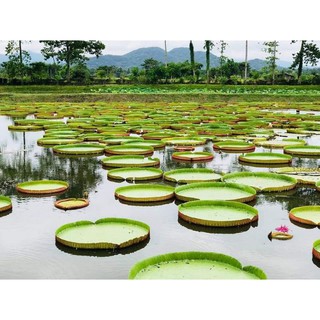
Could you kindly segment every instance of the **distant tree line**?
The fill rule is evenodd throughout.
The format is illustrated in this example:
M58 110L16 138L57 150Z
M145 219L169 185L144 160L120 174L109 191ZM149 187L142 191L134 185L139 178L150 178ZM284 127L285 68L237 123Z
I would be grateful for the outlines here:
M160 84L183 83L232 84L320 84L320 69L313 68L309 69L303 68L309 66L315 66L320 58L320 50L313 41L301 40L294 40L290 43L299 42L299 50L293 54L293 61L290 68L279 68L276 63L279 58L279 41L268 41L263 43L263 50L266 54L266 65L260 71L252 69L247 61L247 50L244 62L237 62L227 57L225 53L228 43L223 40L216 42L209 40L204 40L204 47L206 54L206 62L205 67L195 60L192 39L189 44L190 59L183 62L167 62L163 63L152 58L146 59L142 65L133 67L129 69L125 69L114 66L103 66L93 69L89 69L86 64L89 55L101 56L105 45L100 41L41 40L43 47L41 52L46 62L31 62L30 54L23 48L25 41L17 40L7 42L6 53L8 60L0 65L0 84L106 84L110 83L133 84ZM215 46L219 53L219 64L216 68L210 66L210 53Z

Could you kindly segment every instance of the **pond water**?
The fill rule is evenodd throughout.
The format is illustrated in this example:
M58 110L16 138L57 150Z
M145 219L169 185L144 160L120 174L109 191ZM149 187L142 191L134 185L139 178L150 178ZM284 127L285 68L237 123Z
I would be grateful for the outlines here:
M110 181L107 177L107 170L102 167L100 160L105 156L93 157L54 156L52 149L38 146L36 141L43 136L43 131L22 133L7 130L8 125L13 124L13 120L8 117L0 116L0 182L1 194L11 197L13 205L12 213L0 214L0 279L127 279L130 269L136 262L152 256L171 252L186 251L211 251L233 256L244 265L252 265L263 269L269 279L320 279L320 263L312 258L312 243L320 237L319 227L312 228L298 225L289 220L288 213L291 208L306 205L320 205L320 192L311 186L300 186L287 192L259 193L252 205L259 211L259 220L252 225L233 228L212 228L195 226L178 219L178 201L174 200L156 204L132 204L117 200L114 195L114 190L118 187L130 183ZM122 217L146 222L151 228L150 240L138 246L120 251L79 250L71 249L55 243L55 232L61 225L80 220L95 221L105 217ZM218 172L255 171L270 171L274 169L238 164L238 153L220 153L213 151L212 142L205 145L196 147L196 151L209 151L214 153L214 160L207 162L192 163L172 160L173 146L155 152L153 156L161 158L160 168L164 171L179 168L213 168ZM16 184L23 181L49 179L69 181L70 189L61 195L39 197L19 194L15 189ZM70 197L82 197L85 193L89 194L90 206L78 210L64 211L54 207L54 200ZM281 225L287 225L293 238L287 241L269 240L268 233ZM295 158L291 166L320 167L320 160L316 158ZM320 145L320 135L306 138L309 144ZM256 148L256 152L269 152L270 149ZM175 184L158 180L149 183ZM282 153L280 148L272 151Z

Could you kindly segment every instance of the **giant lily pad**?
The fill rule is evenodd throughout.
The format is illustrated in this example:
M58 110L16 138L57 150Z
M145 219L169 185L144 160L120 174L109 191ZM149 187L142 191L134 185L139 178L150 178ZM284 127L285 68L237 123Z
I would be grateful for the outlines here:
M133 220L118 218L105 218L99 220L94 223L90 221L80 221L64 225L57 229L56 234L56 241L70 247L81 249L115 249L124 248L143 241L149 237L150 231L150 227L142 222Z
M206 143L206 139L199 138L195 137L176 137L172 138L166 138L161 140L166 143L168 145L177 145L188 146L199 145L203 145Z
M249 205L233 201L196 200L181 204L178 210L180 218L188 222L205 226L224 227L238 226L250 223L256 221L258 218L258 211Z
M129 142L135 141L133 142L144 141L144 139L140 137L130 136L125 136L123 137L109 137L102 139L101 138L101 142L105 143L108 145L119 145L126 142L131 141Z
M66 199L62 199L55 202L55 207L60 208L58 209L68 210L77 209L85 207L89 205L89 201L87 199L83 198L68 198Z
M297 181L295 178L284 175L280 175L276 173L262 172L237 172L233 173L227 174L222 178L223 181L228 182L238 183L251 186L252 187L259 191L281 191L290 190L296 187Z
M218 182L202 182L198 183L194 183L177 187L176 187L175 191L176 197L180 200L184 201L201 200L232 200L242 202L248 202L254 200L256 196L256 190L249 186L234 183Z
M224 151L251 151L255 150L255 146L254 144L238 141L224 141L220 142L214 143L214 149L216 149Z
M291 156L277 153L269 153L265 152L267 153L250 153L243 155L239 156L239 161L251 163L262 164L278 164L291 163L292 159L292 157Z
M320 206L300 206L302 207L297 207L290 210L289 214L289 218L293 220L304 224L313 225L320 225Z
M73 138L67 139L69 138L64 138L58 137L60 138L42 138L37 140L37 144L41 146L48 146L63 145L70 144L81 143L82 141L82 139L77 138Z
M12 203L10 198L5 196L0 195L0 212L4 212L12 209Z
M267 148L283 148L289 146L305 145L307 143L303 140L299 139L285 139L281 140L277 140L259 141L255 141L255 142L257 146L261 146Z
M128 168L113 169L108 172L108 178L112 179L121 180L130 180L141 181L146 180L157 179L162 177L163 173L161 169L151 168L132 168L128 167Z
M154 150L152 147L144 146L137 146L125 145L121 145L119 146L108 146L105 148L105 152L109 154L122 155L150 155L152 154Z
M102 155L104 152L105 146L101 144L74 144L70 145L62 145L53 147L53 150L55 153L73 155Z
M176 252L152 257L141 261L134 265L130 271L129 279L247 279L266 279L265 273L260 269L256 267L250 266L243 267L239 261L230 256L212 252Z
M136 146L143 146L152 147L155 149L160 149L165 147L165 143L160 140L145 140L141 141L128 141L122 142L123 145Z
M312 185L316 184L316 182L320 181L320 169L315 168L295 167L286 167L278 169L274 171L279 174L283 174L294 177L299 183L306 184L312 184Z
M221 176L220 174L214 173L213 169L201 168L198 169L194 168L190 168L186 169L178 169L169 171L164 173L164 179L170 181L181 183L199 182L208 181L216 181L220 180Z
M69 185L68 183L64 181L54 180L37 180L33 181L23 182L16 185L16 188L19 192L31 194L47 194L58 193L64 191L68 189Z
M161 161L157 158L145 157L142 155L125 155L121 156L112 156L104 158L101 161L103 166L108 167L148 167L159 166L160 162Z
M120 187L115 190L115 194L118 198L126 201L137 202L155 202L162 201L170 199L174 197L174 188L170 186L163 185L157 184L139 184L135 185L132 185Z
M189 151L191 152L185 151L187 152L174 152L172 155L172 159L178 160L191 161L205 161L212 160L214 156L213 155L212 153L208 152L195 152Z
M320 156L320 146L313 146L310 145L306 146L295 146L285 147L284 149L284 153L288 154L306 156Z
M313 244L313 248L312 252L314 257L320 260L320 239L316 240Z

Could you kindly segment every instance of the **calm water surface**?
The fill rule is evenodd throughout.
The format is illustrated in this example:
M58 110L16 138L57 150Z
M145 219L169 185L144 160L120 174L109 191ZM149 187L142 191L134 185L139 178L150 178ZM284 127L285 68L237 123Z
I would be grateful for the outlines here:
M309 228L294 224L288 219L288 211L296 206L311 205L320 205L320 193L312 186L302 186L288 192L260 194L252 205L259 211L259 221L254 225L236 228L216 228L200 227L186 223L178 218L177 202L173 201L155 205L136 205L119 202L114 196L115 188L129 183L109 181L107 177L107 170L103 169L100 163L102 157L84 157L78 158L55 156L51 149L37 146L36 140L42 137L43 132L12 132L7 130L7 126L13 123L12 119L1 116L0 121L0 193L11 197L13 205L12 212L0 215L0 279L127 279L131 267L138 261L159 254L182 251L212 251L233 256L244 265L254 265L264 270L269 279L320 279L320 264L312 258L312 243L320 237L319 227ZM80 220L94 221L106 217L122 217L143 221L151 226L151 237L147 243L119 252L73 250L55 243L55 230L64 224ZM219 172L250 171L270 171L274 169L240 165L237 160L239 153L217 153L213 151L212 142L195 149L199 151L212 151L216 157L210 162L193 164L188 162L171 161L172 147L155 152L153 156L161 158L161 170L166 171L177 168L212 168ZM62 195L44 197L26 196L19 194L15 191L15 184L25 180L52 179L69 181L70 189ZM90 205L86 208L65 212L54 207L54 201L68 197L82 197L85 191L89 193ZM294 236L292 240L284 241L269 241L267 234L280 225L287 225ZM293 166L319 167L320 159L294 158ZM308 143L320 145L320 135L307 138ZM255 152L270 151L258 147ZM282 153L281 148L272 151ZM165 183L160 180L152 183Z

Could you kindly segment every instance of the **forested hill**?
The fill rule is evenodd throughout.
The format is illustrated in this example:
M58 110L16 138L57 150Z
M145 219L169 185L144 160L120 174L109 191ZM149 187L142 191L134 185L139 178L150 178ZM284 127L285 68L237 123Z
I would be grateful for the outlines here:
M96 68L100 66L108 65L109 66L113 65L124 69L128 69L134 67L139 67L143 64L146 59L152 58L161 62L165 62L165 52L162 48L156 47L151 47L147 48L142 48L135 50L123 55L104 55L97 58L92 58L87 62L88 68ZM168 52L168 62L183 62L190 59L190 55L189 48L180 47L182 48L175 48ZM252 69L259 70L266 65L266 61L259 59L254 59L248 61ZM206 64L205 51L195 51L195 61L202 64L204 69ZM216 55L210 54L210 61L211 67L217 67L219 64L219 59ZM290 66L290 63L285 61L278 61L277 64L281 67L286 67Z

